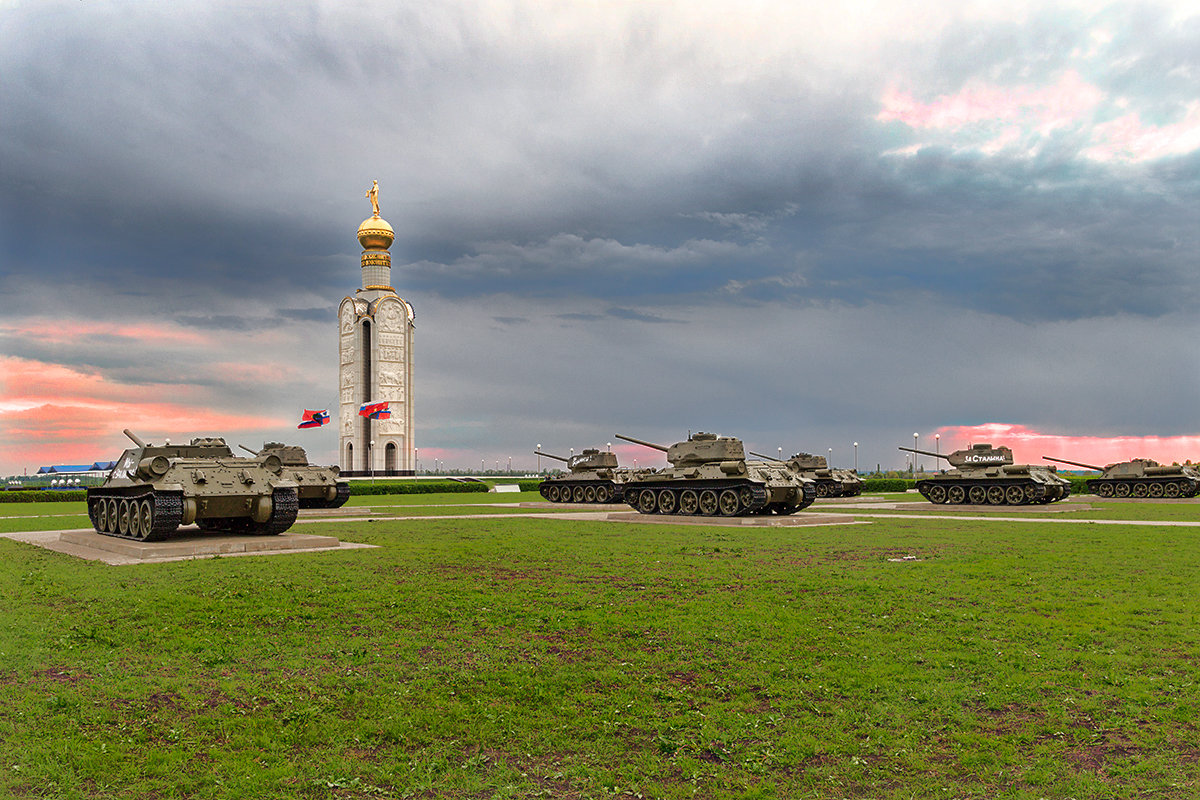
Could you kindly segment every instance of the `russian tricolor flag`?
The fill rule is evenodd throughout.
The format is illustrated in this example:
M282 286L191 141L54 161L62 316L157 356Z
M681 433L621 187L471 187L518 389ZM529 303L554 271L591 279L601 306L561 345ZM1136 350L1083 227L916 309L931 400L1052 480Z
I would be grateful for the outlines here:
M301 429L306 428L320 427L326 424L330 421L328 410L306 410L303 411L302 421L297 427Z
M359 411L359 415L370 419L385 419L390 418L391 414L389 407L389 401L381 401L383 402L366 403L361 406Z

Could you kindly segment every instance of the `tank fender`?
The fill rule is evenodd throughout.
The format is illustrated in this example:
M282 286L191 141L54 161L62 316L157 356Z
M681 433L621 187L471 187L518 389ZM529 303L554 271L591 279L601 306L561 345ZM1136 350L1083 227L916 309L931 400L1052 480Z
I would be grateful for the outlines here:
M278 479L276 480L269 481L269 485L272 490L283 488L299 488L299 484L295 481L284 479Z

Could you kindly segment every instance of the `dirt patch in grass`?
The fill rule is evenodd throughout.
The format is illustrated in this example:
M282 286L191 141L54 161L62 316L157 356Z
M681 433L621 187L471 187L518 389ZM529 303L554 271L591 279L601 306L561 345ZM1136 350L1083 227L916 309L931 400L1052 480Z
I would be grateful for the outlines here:
M33 671L33 677L47 681L64 684L75 684L85 680L89 680L91 676L81 670L77 670L73 671L62 667L49 667Z

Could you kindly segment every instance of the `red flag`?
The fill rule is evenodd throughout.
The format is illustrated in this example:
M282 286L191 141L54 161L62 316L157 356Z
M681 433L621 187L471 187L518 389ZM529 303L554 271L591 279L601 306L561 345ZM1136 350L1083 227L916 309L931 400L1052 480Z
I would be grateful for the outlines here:
M382 402L366 403L361 406L359 412L360 416L372 419L383 419L390 418L391 414L389 407L389 401L380 401Z
M326 424L330 421L328 410L306 410L303 411L302 421L297 427L301 429L306 428L320 427Z

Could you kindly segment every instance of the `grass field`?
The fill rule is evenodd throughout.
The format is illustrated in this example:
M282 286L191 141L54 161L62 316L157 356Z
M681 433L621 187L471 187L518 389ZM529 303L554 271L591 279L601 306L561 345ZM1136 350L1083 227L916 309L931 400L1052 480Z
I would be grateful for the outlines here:
M0 796L69 798L742 797L849 798L1193 798L1200 783L1200 528L883 518L864 525L805 528L726 528L498 518L315 523L302 530L378 545L378 549L111 567L0 539ZM1154 519L1168 504L1126 505L1112 512Z

